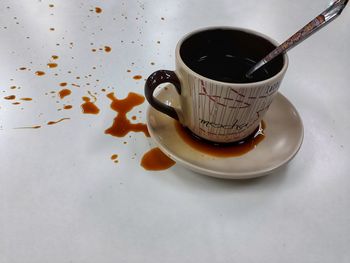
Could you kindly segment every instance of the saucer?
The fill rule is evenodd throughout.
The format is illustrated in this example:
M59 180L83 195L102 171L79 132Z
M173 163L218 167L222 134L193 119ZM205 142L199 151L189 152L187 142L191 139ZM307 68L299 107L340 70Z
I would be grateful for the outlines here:
M238 157L217 157L206 154L195 149L188 145L179 135L175 127L175 120L149 106L147 112L147 125L151 136L162 151L168 156L179 164L196 172L210 176L228 179L244 179L257 177L269 174L289 162L296 154L300 148L303 140L303 126L302 121L295 107L279 92L275 98L264 118L264 122L266 126L264 130L265 138L252 150ZM171 86L167 86L167 88L162 88L156 96L158 100L168 105L179 106L179 96Z

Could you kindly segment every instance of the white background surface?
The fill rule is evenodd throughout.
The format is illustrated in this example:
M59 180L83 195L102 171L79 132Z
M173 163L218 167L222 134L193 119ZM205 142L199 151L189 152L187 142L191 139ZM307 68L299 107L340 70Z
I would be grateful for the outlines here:
M174 69L174 51L177 40L185 33L204 26L222 25L244 27L260 31L281 42L326 8L327 1L226 0L130 1L70 1L0 0L0 263L21 262L31 263L52 262L296 262L350 262L350 139L350 104L349 73L350 63L349 42L350 7L335 21L289 53L290 65L280 90L295 105L303 119L305 131L304 143L299 153L289 165L277 173L260 179L245 181L228 181L215 179L193 173L177 165L168 170L160 172L147 172L139 164L142 155L155 144L139 133L121 139L105 135L103 131L111 125L116 113L109 108L110 102L101 89L115 92L118 98L124 98L130 91L142 94L144 81L134 81L131 76L140 74L145 78L156 69ZM101 110L100 115L83 115L79 107L87 91L98 92L97 104ZM51 91L59 91L59 82L78 83L80 88L69 87L74 93L63 101L44 94ZM34 101L13 105L2 97L13 94L19 97L32 97ZM129 115L138 115L138 121L145 122L146 102ZM58 69L46 69L51 55L59 55ZM105 45L112 46L112 53L90 51ZM49 127L44 123L64 117L71 119ZM18 130L14 127L43 125L39 130ZM56 111L68 102L75 107L69 111ZM40 78L34 75L35 70L44 70L47 74ZM118 154L119 164L111 162L110 155ZM97 6L104 10L101 14L89 11ZM19 71L19 67L27 67L33 71ZM21 86L21 89L10 90L12 85Z

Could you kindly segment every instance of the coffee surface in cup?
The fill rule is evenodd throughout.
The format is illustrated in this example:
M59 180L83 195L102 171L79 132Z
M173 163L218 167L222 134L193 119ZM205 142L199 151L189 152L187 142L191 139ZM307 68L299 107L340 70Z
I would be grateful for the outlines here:
M214 80L229 83L249 83L262 81L270 78L278 73L282 68L284 63L282 55L278 57L257 71L249 79L245 76L249 69L258 61L269 53L275 48L274 44L260 36L241 30L226 29L218 28L198 32L185 39L181 45L180 50L180 54L181 58L188 68L202 76Z
M245 57L244 58L237 56L229 54L217 54L213 55L205 55L195 60L189 61L189 66L192 70L201 75L211 79L223 82L234 83L248 83L260 81L264 80L269 78L269 74L267 70L263 69L256 71L253 75L248 78L246 74L251 67L257 63L253 60Z

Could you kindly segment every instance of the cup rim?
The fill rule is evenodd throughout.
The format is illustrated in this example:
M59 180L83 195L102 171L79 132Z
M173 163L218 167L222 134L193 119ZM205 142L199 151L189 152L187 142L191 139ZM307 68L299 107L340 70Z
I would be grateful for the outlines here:
M280 45L277 41L266 35L260 32L250 29L238 27L226 26L211 26L209 27L205 27L194 30L186 34L178 41L175 52L176 58L178 63L189 72L196 77L212 83L217 84L222 86L237 87L254 87L259 86L276 81L278 79L282 78L286 71L288 67L289 61L288 57L286 53L283 54L283 66L278 73L274 75L267 79L255 82L245 83L233 83L220 81L209 78L199 74L194 71L189 67L185 63L182 59L180 53L180 49L183 42L190 37L195 34L206 31L218 29L235 30L241 31L261 37L273 44L276 47Z

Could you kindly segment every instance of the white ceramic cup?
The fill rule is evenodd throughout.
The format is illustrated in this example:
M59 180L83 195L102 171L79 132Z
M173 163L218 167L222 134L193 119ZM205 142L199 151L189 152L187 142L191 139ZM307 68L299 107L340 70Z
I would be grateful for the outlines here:
M150 75L145 84L145 95L151 106L177 120L198 137L216 143L228 143L240 141L252 134L258 127L273 100L274 96L277 92L288 66L288 59L285 54L278 57L264 66L266 77L250 83L235 83L219 80L211 72L201 73L194 67L192 62L210 54L212 56L220 55L237 56L257 62L276 47L278 43L265 35L251 30L228 27L213 27L198 30L188 34L179 41L176 48L176 71L159 70ZM174 85L180 97L180 108L174 108L159 101L153 95L154 90L162 83L170 83ZM222 66L212 67L213 72ZM232 70L223 67L223 71Z

